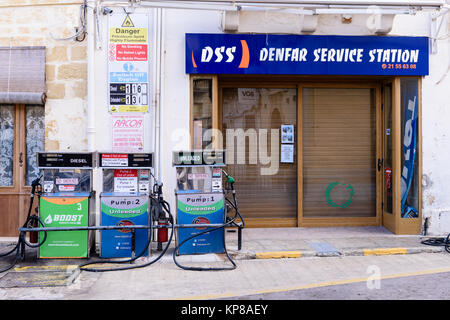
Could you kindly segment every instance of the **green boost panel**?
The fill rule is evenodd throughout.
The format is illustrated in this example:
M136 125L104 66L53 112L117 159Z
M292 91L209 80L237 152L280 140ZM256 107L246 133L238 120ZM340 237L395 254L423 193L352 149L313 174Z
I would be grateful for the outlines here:
M80 227L89 225L88 217L89 213L89 197L40 197L40 217L46 227ZM39 258L83 258L88 256L88 230L81 230L79 231L53 231L47 232L47 238L43 245L39 248ZM42 241L45 232L40 232L40 241Z

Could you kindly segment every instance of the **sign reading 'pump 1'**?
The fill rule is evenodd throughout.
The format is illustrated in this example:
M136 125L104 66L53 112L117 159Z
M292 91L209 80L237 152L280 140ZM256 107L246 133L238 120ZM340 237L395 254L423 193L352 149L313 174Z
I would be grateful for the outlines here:
M428 75L428 37L353 36L282 35L215 34L186 34L186 73L213 74L306 74L329 75L394 75L415 76Z

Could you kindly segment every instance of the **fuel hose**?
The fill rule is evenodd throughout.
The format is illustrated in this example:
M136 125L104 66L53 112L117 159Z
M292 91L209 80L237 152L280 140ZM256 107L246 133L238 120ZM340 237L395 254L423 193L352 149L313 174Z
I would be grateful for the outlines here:
M450 233L446 236L448 237L441 237L431 238L421 241L422 244L433 246L444 246L445 251L449 253L450 253Z
M0 254L0 257L5 257L15 253L15 255L11 264L2 269L0 269L0 273L6 272L14 267L21 258L24 258L25 252L25 246L36 248L42 245L46 241L47 235L47 231L44 231L44 235L42 241L36 244L32 244L26 240L26 232L21 231L19 234L18 240L15 246L11 250L4 253ZM36 223L44 227L43 223L37 215L31 215L32 206L33 206L34 197L37 192L36 190L39 185L40 177L32 181L32 188L29 207L26 220L23 226L25 228Z
M170 211L170 205L164 200L160 199L156 199L151 196L150 199L154 202L160 202L155 205L161 204L164 211L169 214L169 219L171 223L171 234L168 240L167 244L161 253L154 259L146 263L114 268L88 268L85 266L96 264L103 264L107 263L114 264L120 264L131 263L141 257L142 257L149 247L152 241L152 236L153 232L152 223L150 223L149 230L149 235L148 240L146 244L140 253L136 256L130 259L118 261L114 260L106 259L90 262L79 265L79 269L83 271L94 272L120 271L141 268L146 267L156 262L162 258L167 251L169 247L173 237L174 232L174 228L173 217ZM153 211L151 211L150 221L153 221Z

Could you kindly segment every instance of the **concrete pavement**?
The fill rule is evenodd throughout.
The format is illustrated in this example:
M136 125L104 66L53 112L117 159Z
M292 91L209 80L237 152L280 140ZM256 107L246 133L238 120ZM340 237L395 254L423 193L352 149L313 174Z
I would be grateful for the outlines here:
M292 258L381 255L428 253L437 253L445 251L443 246L433 246L422 244L421 241L430 238L419 235L395 235L383 227L325 227L321 228L251 228L243 229L241 250L238 250L237 232L226 232L227 250L233 260ZM36 259L36 249L26 247L27 259L19 264L19 266L27 265L78 264L86 261L84 259ZM177 258L182 262L215 262L224 260L224 255L208 254L204 255L181 256ZM0 239L0 254L6 251L7 247L11 247L14 243L13 239ZM172 261L172 256L175 240L173 240L169 250L161 260L165 261ZM0 257L0 268L5 264L7 259ZM153 250L153 257L157 256L160 252Z
M406 254L445 251L443 246L431 246L420 243L424 239L430 238L419 235L395 235L383 227L341 227L337 228L294 228L272 229L268 228L260 229L243 229L243 243L242 250L237 251L237 236L227 233L227 244L230 252L237 259L290 258L311 257L316 256L320 257L341 256L375 255L390 254Z
M162 261L147 268L124 271L99 273L81 272L74 282L66 286L21 288L15 287L0 289L0 300L12 299L71 300L157 300L161 299L202 300L230 298L307 289L329 287L345 284L360 283L366 286L367 290L377 289L384 290L383 280L388 279L419 276L426 274L444 274L450 272L450 255L442 253L422 253L407 255L363 256L331 257L314 257L302 259L255 259L238 261L238 268L232 271L208 272L197 272L181 270L169 261ZM224 265L220 262L209 262L209 266ZM380 281L380 287L373 286L374 281ZM346 299L346 297L337 295L335 299ZM205 265L205 263L190 263L194 265ZM404 298L399 292L397 299Z
M237 233L226 232L228 252L238 266L232 271L201 272L185 271L176 266L172 260L173 244L162 259L151 266L127 271L94 273L83 271L76 273L78 265L87 261L87 259L36 259L36 249L26 248L27 257L8 272L0 274L0 299L106 299L170 299L175 298L212 299L262 293L273 290L293 290L313 285L320 286L349 281L365 281L367 277L367 268L372 265L378 266L384 275L399 275L418 272L449 272L450 269L441 269L449 265L450 255L440 246L435 247L421 244L422 237L417 235L409 236L397 236L382 227L343 227L335 228L243 229L243 237L242 250L237 251ZM177 261L185 266L214 267L228 267L232 265L223 254L178 256ZM150 261L160 253L154 250L151 257L138 259L137 265ZM0 259L0 269L12 261L12 257ZM7 242L3 241L0 246L0 253L5 251ZM42 281L47 278L53 278L54 282ZM106 267L101 265L91 265L95 268ZM121 265L107 265L114 268Z

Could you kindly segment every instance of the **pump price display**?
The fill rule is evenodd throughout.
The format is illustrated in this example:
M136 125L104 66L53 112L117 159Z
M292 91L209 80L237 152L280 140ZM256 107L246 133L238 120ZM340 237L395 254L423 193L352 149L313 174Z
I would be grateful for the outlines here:
M145 83L127 83L129 84L123 83L117 84L113 83L115 84L110 84L110 105L148 105L147 84Z
M128 94L139 95L147 95L147 84L145 83L132 83L134 84L128 83L129 84L123 83L111 83L110 86L110 93L113 94L125 94L130 95Z

